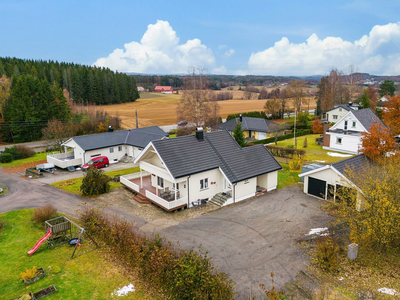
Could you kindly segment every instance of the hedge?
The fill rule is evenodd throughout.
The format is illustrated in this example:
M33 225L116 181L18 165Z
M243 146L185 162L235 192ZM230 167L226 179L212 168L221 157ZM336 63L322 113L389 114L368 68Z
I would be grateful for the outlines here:
M4 153L0 155L0 162L3 163L9 163L13 161L13 157L12 154L8 153Z
M273 156L288 158L292 159L293 157L297 155L300 156L304 156L306 152L305 150L290 148L279 147L268 145L266 145L266 147Z
M255 145L258 144L267 144L275 142L275 137L271 137L263 140L260 140L252 142L251 143ZM308 130L300 130L296 131L296 137L307 135L312 133L312 130L310 129L306 129ZM277 141L280 141L288 139L294 138L294 134L292 133L284 135L281 136L278 136Z

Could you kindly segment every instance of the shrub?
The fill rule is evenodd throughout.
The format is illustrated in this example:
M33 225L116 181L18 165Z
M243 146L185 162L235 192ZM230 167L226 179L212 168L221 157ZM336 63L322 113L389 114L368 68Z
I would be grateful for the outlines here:
M32 280L36 275L37 273L38 272L36 267L35 266L31 269L29 269L27 268L25 272L20 273L20 277L21 276L23 280L28 281Z
M304 140L303 144L303 148L307 148L308 146L307 136Z
M57 215L57 210L53 205L49 204L47 204L35 210L33 216L33 220L37 223L42 223L47 220Z
M16 148L16 152L19 153L19 154L22 159L31 157L35 155L35 151L32 149L24 145L17 145Z
M293 157L293 158L289 163L289 167L290 171L296 171L300 170L303 164L303 158L301 156L297 155Z
M88 169L86 174L82 180L82 183L80 187L80 190L84 196L92 196L107 193L110 191L110 185L109 183L110 179L107 175L103 174L103 171L95 168L91 165L89 169Z
M292 145L287 146L289 147L280 147L268 145L266 147L272 155L280 157L291 158L292 158L296 156L304 156L306 151L298 149L294 149L294 146Z
M255 141L252 143L257 144L266 144L270 143L275 142L275 138L278 141L280 141L293 138L294 136L293 132L288 134L279 136L277 138L273 137L262 140ZM312 130L308 129L302 130L297 130L296 128L296 137L298 137L310 134L312 133Z
M317 249L316 256L316 260L321 269L327 272L333 272L337 270L338 266L338 257L339 248L336 242L330 237L325 236L318 238L316 246L317 246L316 251Z
M13 156L9 153L4 153L0 155L0 162L3 163L9 163L13 161Z
M0 218L0 232L3 228L4 230L5 224L4 220Z

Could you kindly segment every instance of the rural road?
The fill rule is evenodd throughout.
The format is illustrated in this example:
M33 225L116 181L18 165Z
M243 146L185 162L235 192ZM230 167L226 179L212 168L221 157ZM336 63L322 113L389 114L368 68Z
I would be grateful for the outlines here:
M319 208L321 201L303 193L300 186L294 186L272 192L229 206L208 213L193 219L172 223L166 228L161 226L153 228L173 243L179 243L179 248L196 249L202 244L202 249L207 251L217 269L227 273L236 284L239 299L249 299L250 292L253 296L261 295L260 283L264 283L268 289L271 282L270 273L275 272L275 287L282 287L309 264L308 258L295 242L296 238L308 233L311 228L326 227L332 218ZM90 201L78 196L61 191L37 180L24 179L14 174L6 174L0 169L0 186L4 186L9 189L8 194L0 197L0 213L19 209L40 207L48 203L53 204L61 212L76 216L76 210L83 204ZM109 205L105 209L106 213L114 214L135 222L140 227L151 224L133 213L118 207ZM167 216L152 222L154 224L169 220Z

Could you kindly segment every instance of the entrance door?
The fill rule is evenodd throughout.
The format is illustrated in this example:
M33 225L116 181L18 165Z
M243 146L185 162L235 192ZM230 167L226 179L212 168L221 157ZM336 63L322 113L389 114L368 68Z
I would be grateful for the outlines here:
M325 199L326 191L326 181L325 181L311 177L309 177L308 180L308 194L312 195Z

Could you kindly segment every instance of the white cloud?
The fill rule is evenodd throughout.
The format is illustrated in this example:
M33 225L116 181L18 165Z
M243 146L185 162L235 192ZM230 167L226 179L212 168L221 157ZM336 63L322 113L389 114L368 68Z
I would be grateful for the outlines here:
M122 72L153 73L187 73L189 67L193 67L215 68L215 58L211 49L202 44L200 40L195 38L181 45L176 33L167 21L158 20L155 24L149 25L140 42L133 41L124 45L124 49L115 49L108 57L100 58L93 64L97 66L105 67Z
M220 45L219 44L218 49L222 50L221 49L228 47L225 45Z
M225 58L226 57L229 57L233 55L233 54L236 52L232 49L229 50L224 53Z
M224 66L222 66L212 69L212 74L226 74L227 70Z
M386 25L377 25L373 27L369 34L362 37L354 42L346 41L339 37L327 37L323 39L319 39L316 34L312 34L304 43L296 44L292 43L285 37L266 50L251 54L248 62L249 72L251 74L294 75L303 75L326 74L330 68L335 67L342 70L352 64L358 68L361 72L368 72L374 74L400 74L400 22L398 23L390 23Z

